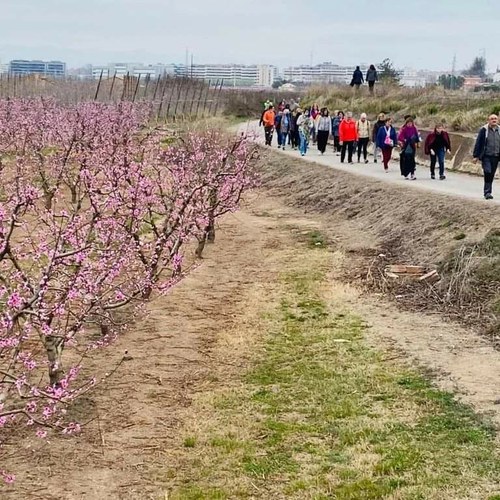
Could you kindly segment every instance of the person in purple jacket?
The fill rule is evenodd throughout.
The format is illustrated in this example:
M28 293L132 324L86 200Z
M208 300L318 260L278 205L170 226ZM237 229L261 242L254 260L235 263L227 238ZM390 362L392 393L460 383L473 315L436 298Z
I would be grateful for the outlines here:
M401 174L407 179L412 180L416 180L415 169L416 171L416 162L415 158L416 154L416 150L420 141L420 138L418 130L415 125L413 116L407 117L404 125L400 130L398 137L398 142L401 148Z

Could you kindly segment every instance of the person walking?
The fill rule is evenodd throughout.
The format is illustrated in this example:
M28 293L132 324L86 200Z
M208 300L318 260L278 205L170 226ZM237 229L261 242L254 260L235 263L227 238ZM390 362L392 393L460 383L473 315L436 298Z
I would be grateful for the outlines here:
M310 134L312 139L314 145L317 141L316 130L316 124L318 119L320 115L320 109L317 103L316 104L315 102L310 110L310 116L313 126L313 127Z
M378 74L376 69L374 65L372 63L366 73L366 80L368 84L370 94L374 94L374 88L375 84L378 80Z
M357 91L360 87L364 82L364 79L363 74L360 69L360 66L356 66L356 68L353 74L351 82L351 86L355 86Z
M331 133L332 124L328 109L325 107L320 110L320 115L317 121L317 145L319 154L323 155L325 153L328 142L329 137Z
M429 134L425 140L424 149L426 155L430 155L430 169L431 179L435 179L435 167L437 161L439 164L439 180L446 180L445 171L445 156L447 151L451 153L451 144L449 136L442 124L437 124L434 129L434 131Z
M264 126L265 134L265 143L267 146L271 146L272 141L276 115L275 114L274 107L271 103L268 108L265 112L262 117L262 121Z
M344 118L344 113L341 111L337 111L332 119L332 133L334 140L334 150L339 157L341 150L340 142L339 131L340 124Z
M284 150L288 140L291 133L292 124L291 123L292 119L290 111L288 108L285 108L281 116L280 124L281 146L282 150Z
M371 125L367 118L366 112L360 115L360 120L357 121L357 136L358 134L357 151L358 163L360 163L361 154L363 154L364 162L366 165L368 162L368 152L367 150L370 139Z
M488 117L488 123L479 130L476 140L473 154L474 164L481 160L484 177L484 197L487 201L493 199L492 190L495 174L497 170L500 157L500 129L498 123L498 117L495 113Z
M296 150L299 147L300 141L299 133L297 124L297 120L302 112L298 106L291 114L291 123L290 134L292 150Z
M283 114L283 111L279 110L278 111L275 116L275 128L277 136L277 143L278 148L281 148L282 142L281 126L281 122Z
M378 118L376 122L373 126L372 143L373 141L374 147L374 163L377 163L378 154L381 153L381 149L378 145L377 140L378 132L381 127L385 126L385 122L386 118L385 113L381 112L380 114L379 112Z
M420 142L419 133L415 125L413 117L409 116L406 120L398 135L398 142L401 148L401 172L404 178L408 180L416 180L415 170L416 172L416 152L419 142Z
M393 148L397 145L397 134L395 129L392 125L392 120L389 116L385 120L384 125L378 129L376 143L377 147L381 150L382 154L384 168L385 172L388 172L390 160L391 160Z
M341 148L341 163L345 163L344 162L347 150L348 158L348 163L351 164L353 163L354 144L358 139L356 123L352 118L352 112L347 112L344 120L340 123L339 128L339 136Z
M300 151L302 157L307 153L309 143L312 126L312 121L309 110L305 110L304 113L299 116L297 123L300 139Z

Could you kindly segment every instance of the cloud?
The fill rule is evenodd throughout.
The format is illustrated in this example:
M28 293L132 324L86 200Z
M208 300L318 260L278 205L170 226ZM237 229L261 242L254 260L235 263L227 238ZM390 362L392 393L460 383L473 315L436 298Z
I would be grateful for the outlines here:
M379 61L388 56L398 65L447 69L455 52L464 67L483 47L487 48L487 58L491 68L500 63L500 49L496 43L487 43L484 33L496 33L500 9L500 3L492 0L476 0L472 2L421 0L410 8L393 2L374 2L370 0L351 0L347 3L333 0L246 0L2 0L2 42L0 46L0 57L3 61L17 57L66 60L71 66L117 60L153 62L183 62L186 48L194 55L195 62L275 63L281 65L308 64L312 54L314 62L330 61L342 64Z

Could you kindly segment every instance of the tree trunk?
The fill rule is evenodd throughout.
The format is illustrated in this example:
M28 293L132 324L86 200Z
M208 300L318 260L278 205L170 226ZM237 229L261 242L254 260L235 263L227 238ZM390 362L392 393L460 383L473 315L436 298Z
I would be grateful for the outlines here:
M210 216L209 214L209 222L206 233L206 240L210 243L214 243L215 241L215 223L214 218L212 213Z
M52 206L53 196L54 198L54 193L52 192L45 192L45 206L46 210L51 210Z
M57 386L65 374L62 365L62 355L64 347L64 339L49 336L45 338L45 345L47 356L49 363L49 374L50 384L53 386Z
M207 237L207 233L205 232L202 238L198 240L198 245L195 251L195 256L200 259L204 258L202 256L202 254L206 243Z

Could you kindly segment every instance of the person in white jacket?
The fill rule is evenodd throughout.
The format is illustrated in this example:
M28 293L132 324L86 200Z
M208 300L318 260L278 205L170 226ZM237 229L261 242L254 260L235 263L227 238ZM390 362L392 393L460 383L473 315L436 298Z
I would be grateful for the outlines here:
M358 135L357 152L358 163L360 164L361 154L363 154L365 164L368 163L368 154L367 149L370 139L371 129L371 125L367 118L366 112L360 115L360 120L357 121L357 131Z
M325 153L328 142L329 137L332 131L332 125L331 120L328 109L325 107L321 109L319 117L316 124L317 130L317 145L319 154L323 155Z

